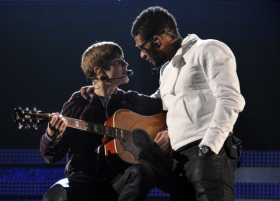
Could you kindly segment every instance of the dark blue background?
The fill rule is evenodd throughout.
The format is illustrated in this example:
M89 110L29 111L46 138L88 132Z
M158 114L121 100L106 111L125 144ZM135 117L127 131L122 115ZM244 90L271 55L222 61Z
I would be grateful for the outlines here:
M75 91L88 84L80 67L81 56L87 47L97 41L114 41L120 44L124 51L126 59L135 73L131 78L129 84L120 86L125 90L132 89L145 94L152 94L158 88L158 77L150 74L150 65L139 57L140 53L135 47L134 41L130 34L131 24L139 13L144 9L150 6L159 5L169 10L176 18L182 38L193 32L203 39L211 38L220 40L226 43L234 52L237 60L237 69L240 80L242 93L246 100L245 110L241 113L235 127L235 133L242 139L244 149L271 150L279 149L279 116L280 42L280 5L279 1L182 1L176 0L148 1L125 1L0 1L0 67L1 83L0 148L38 148L40 138L46 127L46 124L40 127L38 131L30 130L18 130L12 119L13 109L19 107L37 108L45 112L51 112L60 111L62 105L71 95Z

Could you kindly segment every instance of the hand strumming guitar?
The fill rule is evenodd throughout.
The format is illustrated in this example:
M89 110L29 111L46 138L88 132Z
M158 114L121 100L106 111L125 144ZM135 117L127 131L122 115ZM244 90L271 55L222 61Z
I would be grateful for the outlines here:
M170 140L168 134L168 130L163 130L165 131L158 132L156 138L155 136L154 142L157 143L160 148L165 154L169 153L170 149L171 149Z
M67 126L67 123L65 119L61 114L57 113L53 113L52 116L52 118L48 125L47 132L48 136L54 140L55 140L61 137L65 130Z

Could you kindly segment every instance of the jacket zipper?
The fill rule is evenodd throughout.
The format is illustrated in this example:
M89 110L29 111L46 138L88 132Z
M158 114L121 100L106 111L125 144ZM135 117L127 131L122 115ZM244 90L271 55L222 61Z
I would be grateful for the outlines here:
M108 118L108 113L107 106L109 101L111 97L112 96L109 97L105 105L103 101L100 97L101 96L98 96L102 104L105 109L105 113L107 120L109 117ZM102 146L101 144L96 150L97 154L96 173L98 173L99 165L99 158L100 150L100 146Z

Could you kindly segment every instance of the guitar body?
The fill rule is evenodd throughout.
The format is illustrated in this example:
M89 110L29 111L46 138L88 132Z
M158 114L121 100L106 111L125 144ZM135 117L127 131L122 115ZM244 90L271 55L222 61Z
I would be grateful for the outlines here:
M121 139L114 139L110 141L105 144L105 154L107 158L108 162L113 169L120 171L123 169L123 166L127 166L138 163L142 162L142 160L139 160L139 155L143 149L144 149L152 143L158 132L162 131L166 129L166 122L165 124L166 114L158 114L150 116L143 116L128 110L121 109L116 112L112 117L107 120L105 124L106 126L115 127L132 131L132 141L129 141Z

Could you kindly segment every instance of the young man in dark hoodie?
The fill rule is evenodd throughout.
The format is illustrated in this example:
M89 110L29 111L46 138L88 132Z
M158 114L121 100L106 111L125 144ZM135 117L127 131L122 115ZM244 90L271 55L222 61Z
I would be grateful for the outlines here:
M67 117L78 119L103 125L114 113L120 109L126 109L141 115L154 115L162 112L162 104L160 99L154 98L131 91L126 92L118 88L119 85L128 83L129 81L127 70L128 64L124 59L124 55L121 48L118 44L111 42L99 42L89 47L84 53L82 57L81 67L87 78L91 79L94 89L89 101L81 97L77 97L71 101L64 104L61 113L53 113L45 134L41 137L40 149L44 159L47 163L51 163L61 160L67 153L67 158L68 162L65 168L66 179L60 180L49 189L43 197L43 201L54 200L79 200L84 201L95 200L100 201L117 200L121 201L144 200L153 187L163 185L162 190L169 191L168 187L169 181L161 167L156 168L148 163L141 163L133 164L123 171L119 175L109 167L105 157L103 135L100 135L77 129L67 127L68 123ZM152 144L158 147L152 150L160 150L158 155L163 155L169 151L170 147L168 139L162 139L165 135L159 130ZM165 127L165 118L162 122L156 122L163 131ZM133 119L120 119L123 121L133 121Z

